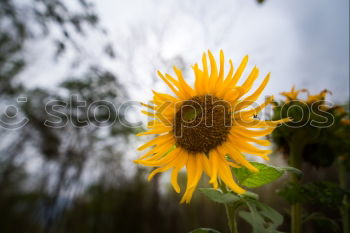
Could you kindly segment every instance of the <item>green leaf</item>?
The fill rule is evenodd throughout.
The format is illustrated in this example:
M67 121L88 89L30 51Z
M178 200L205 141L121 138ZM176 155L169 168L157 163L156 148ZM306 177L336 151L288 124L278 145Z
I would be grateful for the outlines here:
M225 204L233 203L239 201L241 198L239 196L232 193L223 193L220 191L215 189L209 188L200 188L199 191L200 191L207 197L211 200L218 203Z
M239 195L246 199L248 198L249 199L257 200L259 199L259 195L255 193L248 191L244 192L246 193Z
M284 171L293 173L301 177L303 174L304 173L300 170L296 168L292 167L282 167L284 168L279 168L282 169Z
M292 172L296 174L302 174L302 172L296 168L290 167L281 168L261 163L255 162L251 162L251 163L254 167L258 168L259 172L254 173L244 167L238 168L233 168L233 171L240 184L246 187L251 188L255 188L272 182L281 177L284 173L286 171Z
M257 201L251 200L252 201L247 201L246 203L249 209L249 213L248 211L243 211L239 212L239 215L251 225L253 229L253 233L278 233L277 228L283 223L283 219L282 215L272 208L264 204Z
M233 168L233 171L240 184L246 187L251 188L255 188L270 183L279 178L283 175L284 171L280 168L279 168L256 162L251 162L251 164L255 167L259 169L259 172L254 173L254 172L249 171L248 169L244 167L238 168Z
M189 232L192 233L221 233L218 231L213 229L207 228L200 228L198 229L197 229L193 231Z
M322 213L316 212L309 214L305 219L304 217L303 223L307 222L308 221L312 221L316 223L317 225L322 226L323 229L328 229L333 232L339 232L340 228L337 222L330 218L329 218Z

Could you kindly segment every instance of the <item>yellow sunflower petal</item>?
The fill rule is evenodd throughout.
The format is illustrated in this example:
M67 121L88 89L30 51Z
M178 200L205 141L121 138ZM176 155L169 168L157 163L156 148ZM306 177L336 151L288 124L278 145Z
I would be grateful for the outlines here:
M204 153L201 153L197 155L205 172L210 178L211 175L211 171L212 173L210 165L208 158Z
M219 93L216 94L220 97L225 93L231 88L235 87L235 86L239 80L247 64L248 60L248 56L245 56L242 61L233 77L230 79L226 79L224 83L224 87L225 86Z
M244 166L250 170L250 171L254 172L258 172L258 169L253 166L236 148L229 143L224 143L222 146L222 148L224 148L223 152L225 153L226 152L233 160L239 164L243 165Z
M144 160L153 160L157 159L163 155L167 152L171 150L171 149L174 145L174 143L171 143L171 141L168 142L158 146L151 149L146 153L143 155L137 160L134 161L137 163L139 163L139 161ZM173 138L172 140L174 140Z
M143 110L140 112L148 116L155 117L155 113L149 112Z
M236 125L232 127L231 132L237 132L244 135L248 137L258 137L267 135L271 133L274 129L275 128L269 128L261 130L250 130L245 127Z
M175 88L165 77L159 70L158 73L159 76L168 86L180 99L184 99L185 98L182 93L175 89Z
M220 50L220 66L219 75L218 79L221 80L223 80L224 74L224 69L225 71L224 64L224 55L223 50Z
M261 156L263 158L268 160L267 154L271 154L271 150L262 150L257 148L250 144L246 142L245 142L238 137L232 135L232 134L228 137L230 138L229 141L231 145L235 147L238 151L246 153L253 155Z
M135 135L138 136L142 136L152 134L160 134L164 133L169 132L172 130L172 127L168 126L162 126L164 127L160 127L144 132L142 132Z
M217 65L214 57L212 53L208 49L208 54L210 62L211 67L211 71L209 81L209 92L210 92L214 91L216 83L217 83L218 77Z
M264 103L255 108L245 111L236 112L233 116L233 117L237 119L238 118L243 118L252 117L260 112L268 105L273 101L273 96L269 96ZM234 111L238 111L245 107L246 103L247 104L251 105L247 102L242 102L238 104L237 105L234 109Z
M179 153L179 149L174 149L176 150L171 151L168 153L162 156L160 159L156 160L149 161L145 160L139 160L138 163L147 166L163 166L169 163L176 158Z
M139 151L140 149L140 151L152 146L156 145L160 145L173 139L173 135L171 134L167 134L165 135L159 136L151 140L138 148Z
M209 182L210 183L212 184L215 189L219 188L218 187L218 181L217 181L219 165L218 162L219 157L218 159L219 155L220 156L216 150L212 150L209 155L209 158L212 169L211 174L211 178Z
M203 73L202 71L203 84L202 82L203 86L201 92L203 93L207 93L208 91L208 85L209 87L208 81L209 77L208 70L207 62L207 58L205 53L203 53L202 57Z
M189 155L188 161L186 166L187 168L188 173L187 180L187 185L186 190L180 202L185 203L183 202L189 203L192 197L194 191L199 181L203 171L203 166L202 168L200 160L197 156L193 155Z
M265 88L270 79L270 73L267 74L267 75L256 91L251 95L246 98L245 100L254 101L256 101L258 99L262 92Z
M195 82L194 86L197 93L200 93L203 88L202 81L202 73L199 69L198 64L194 64L194 66L192 66L193 71L195 76Z
M183 153L179 152L182 154L179 154L179 158L176 163L175 165L174 163L174 168L171 174L171 183L175 191L178 193L180 192L180 187L177 180L179 172L186 163L188 159L187 153Z
M145 107L152 109L150 110L155 110L156 109L155 106L153 106L146 104L142 102L140 102L141 105Z
M288 118L285 118L280 120L274 121L263 121L252 119L244 119L246 120L239 119L235 119L235 124L246 127L251 128L260 128L275 127L280 124L287 122L288 122L292 119Z
M239 194L242 194L246 192L246 191L237 185L232 176L231 170L223 159L225 158L221 158L220 164L220 168L219 173L220 177L225 184L233 191Z
M259 74L259 69L256 67L254 67L247 79L243 84L241 87L243 88L245 93L249 91L251 88L254 82L257 78Z
M170 169L171 167L171 165L167 164L169 165L167 165L163 167L159 167L153 170L149 175L147 179L149 180L147 181L151 181L153 177L157 174L161 172L164 172Z
M195 94L194 90L190 87L184 79L183 76L182 71L178 69L174 66L173 68L178 78L181 88L182 87L184 94L185 92L186 98L190 98Z
M240 97L244 93L242 88L240 87L236 87L232 89L227 91L224 95L223 99L233 104L236 104L237 101Z
M246 135L242 134L241 133L234 130L234 131L229 132L237 137L241 138L243 140L255 143L261 146L270 146L271 144L271 142L267 140L257 139L253 137L247 137Z

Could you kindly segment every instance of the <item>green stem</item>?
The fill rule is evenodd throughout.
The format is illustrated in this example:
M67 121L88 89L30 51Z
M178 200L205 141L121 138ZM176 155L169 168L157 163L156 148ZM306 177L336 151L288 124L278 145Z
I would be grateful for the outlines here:
M300 233L301 231L301 213L301 204L299 203L294 203L296 204L292 204L291 209L291 233Z
M237 211L241 204L238 200L238 202L231 204L225 204L226 213L230 230L231 233L238 233L236 217ZM223 193L227 193L228 191L226 188L225 184L222 182L220 182L220 189L221 189Z
M234 207L227 204L225 205L227 217L228 218L228 222L230 230L231 233L238 233L237 227L236 216L237 208Z
M343 204L340 208L342 218L343 232L346 233L350 233L350 225L349 220L350 222L349 210L350 212L349 208L350 204L348 199L346 195L344 195L343 200ZM345 190L347 189L346 169L344 159L347 156L340 156L338 160L338 171L340 187Z
M298 169L301 169L302 161L302 154L304 147L304 145L299 142L293 142L293 141L289 143L290 148L289 161L289 165ZM293 203L291 207L291 233L301 233L302 217L302 207L300 203ZM300 182L300 179L297 174L291 174L291 182L296 184Z

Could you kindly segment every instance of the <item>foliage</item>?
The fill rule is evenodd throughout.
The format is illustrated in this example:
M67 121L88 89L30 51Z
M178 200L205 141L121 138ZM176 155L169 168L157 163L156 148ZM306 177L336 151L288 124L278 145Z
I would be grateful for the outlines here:
M203 194L211 200L218 203L223 204L228 204L236 202L240 200L241 198L237 195L232 194L234 193L223 193L219 190L210 188L203 188L199 189Z
M260 202L253 200L249 200L247 203L250 212L244 211L242 211L239 213L241 217L247 221L251 225L253 229L253 233L276 233L280 231L275 230L283 223L283 219L282 215L272 208Z
M225 192L209 188L203 188L199 190L211 200L215 202L236 208L244 206L248 207L248 211L240 211L239 215L252 226L254 233L277 232L277 228L283 223L283 216L272 208L258 201L258 196L255 194L248 191L244 194L238 195L232 192ZM282 176L285 171L290 171L300 175L300 171L293 168L280 168L256 162L252 162L252 165L259 169L260 172L254 173L245 168L234 168L233 171L240 185L251 188L255 188L272 182Z
M276 167L269 165L256 162L252 162L250 163L260 171L256 173L250 171L246 168L245 167L237 168L233 168L233 171L240 184L246 187L251 188L256 188L261 186L272 182L279 178L283 175L285 171L290 171L294 173L296 173L300 175L301 173L300 171L294 168L288 167L284 168Z
M273 209L256 200L251 198L251 195L237 195L232 192L226 193L222 193L221 191L208 188L203 188L199 190L206 196L213 201L219 203L223 204L232 205L247 206L250 212L244 211L240 211L239 213L241 217L249 223L253 228L253 232L277 232L276 229L281 225L283 221L283 217L277 212Z
M285 125L279 127L272 133L272 139L278 148L288 160L289 165L302 169L308 164L318 169L326 168L336 165L338 166L338 174L340 181L340 185L324 181L317 181L304 184L302 180L292 175L292 182L288 184L279 192L280 196L287 200L294 208L292 208L292 222L297 223L294 227L297 231L302 228L299 224L301 221L301 208L296 207L303 203L303 211L326 211L342 209L343 217L343 222L347 221L346 212L348 212L346 201L348 194L345 190L346 184L346 169L349 169L349 160L350 144L349 140L350 134L349 114L344 106L328 106L325 97L329 90L324 90L318 94L314 95L308 94L308 99L304 100L297 97L299 92L309 92L305 89L297 90L293 87L291 92L280 93L288 98L284 101L276 102L275 103L272 119L283 116L292 118L293 120ZM312 221L330 225L327 231L336 232L338 228L334 227L333 220L325 216L324 218ZM326 231L326 228L321 227L319 231ZM335 182L330 177L329 181ZM305 171L306 174L311 171Z
M311 205L319 205L324 206L330 208L337 208L342 205L342 202L344 195L350 196L350 192L341 188L336 184L324 181L322 182L318 182L303 184L299 184L291 183L287 185L279 191L279 195L283 197L290 203L301 203Z
M348 112L339 110L344 109L342 106L328 107L322 102L311 104L311 105L299 100L294 101L275 103L274 111L272 119L276 119L282 117L289 117L294 120L278 127L272 134L272 139L276 144L280 148L285 152L285 156L289 154L290 144L293 141L305 146L302 155L304 161L316 167L328 167L332 165L338 156L345 154L350 152L349 148L350 148L348 139L350 136L350 126L342 124L342 121L348 117Z
M304 220L304 222L310 221L316 223L317 227L321 229L328 229L333 232L339 232L340 230L338 223L334 220L330 218L325 216L323 213L315 212L306 217Z

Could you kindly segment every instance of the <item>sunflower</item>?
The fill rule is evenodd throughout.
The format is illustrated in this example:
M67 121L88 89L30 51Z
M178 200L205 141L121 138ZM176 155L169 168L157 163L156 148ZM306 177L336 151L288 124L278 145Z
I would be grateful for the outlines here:
M320 101L324 101L326 97L327 93L332 94L332 92L326 89L322 91L318 94L314 95L308 95L308 98L306 102L309 104L310 104Z
M231 167L239 167L243 166L253 172L258 172L258 169L251 164L242 153L260 156L268 161L268 155L271 151L257 148L254 144L262 146L270 146L270 141L255 138L270 134L278 124L288 121L288 118L276 121L264 121L257 119L256 115L273 100L271 96L260 106L252 106L261 94L270 79L270 74L268 74L257 89L249 95L245 96L251 88L259 73L259 69L255 66L241 86L237 84L248 62L248 56L245 56L234 73L233 61L229 60L229 72L225 76L224 67L224 53L220 50L220 63L218 68L213 54L209 51L202 56L202 69L196 64L192 67L195 75L194 88L187 84L181 71L177 68L173 68L177 78L158 72L159 77L165 82L175 95L164 94L153 91L154 97L150 104L140 103L150 110L141 112L153 118L148 124L149 131L137 134L138 136L154 134L158 136L141 146L137 150L151 149L134 162L147 166L156 167L149 175L149 180L158 173L172 169L171 174L171 183L175 191L179 193L180 189L177 179L179 171L185 166L187 171L187 186L180 203L189 203L203 172L210 177L210 182L214 188L218 188L219 180L237 194L242 194L246 191L236 184L231 171Z
M296 86L293 86L290 92L281 92L280 94L286 97L286 102L292 101L294 100L298 100L298 96L300 92L305 92L309 93L307 89L296 90L295 87Z

